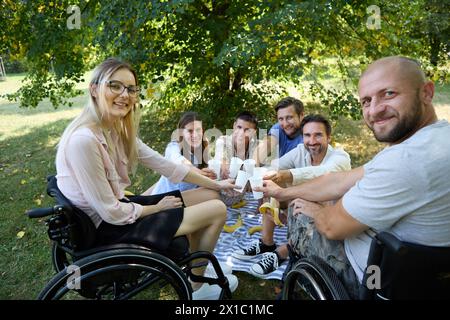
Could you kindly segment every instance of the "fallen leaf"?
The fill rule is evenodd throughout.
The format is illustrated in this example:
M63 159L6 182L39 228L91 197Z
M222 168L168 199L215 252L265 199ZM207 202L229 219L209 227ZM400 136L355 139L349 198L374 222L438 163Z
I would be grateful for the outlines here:
M21 231L17 233L17 238L19 239L23 238L23 237L25 234L25 232L23 231Z
M42 201L41 199L35 199L34 201L39 207L41 205Z

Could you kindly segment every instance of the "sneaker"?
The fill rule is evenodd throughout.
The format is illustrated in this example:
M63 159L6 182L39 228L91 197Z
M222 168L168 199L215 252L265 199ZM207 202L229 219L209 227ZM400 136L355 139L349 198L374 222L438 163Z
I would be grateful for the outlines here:
M274 252L263 253L263 258L257 263L253 264L250 268L250 273L255 276L258 277L263 277L268 274L276 270L279 266L279 265L285 261L283 258L283 260L279 259L278 255Z
M218 300L220 296L222 290L220 286L218 285L210 285L206 283L204 283L201 287L192 293L192 299L195 300ZM233 292L235 291L238 285L238 278L235 276L231 274L226 274L229 283L230 291Z
M235 258L242 260L250 260L258 256L263 253L270 252L272 252L276 250L276 245L274 244L270 246L264 244L261 240L252 243L249 247L242 249L237 250L231 255Z
M216 278L217 276L214 268L211 262L207 265L204 274L206 277ZM224 275L231 274L232 272L232 268L228 265L224 263L220 262L219 263L219 264L221 268Z

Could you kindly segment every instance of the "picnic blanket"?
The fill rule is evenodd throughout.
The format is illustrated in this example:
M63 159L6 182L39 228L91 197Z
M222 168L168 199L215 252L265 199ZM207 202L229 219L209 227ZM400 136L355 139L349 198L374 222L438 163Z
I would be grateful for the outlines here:
M261 236L261 232L256 232L251 235L248 234L248 229L262 224L262 215L258 213L258 201L253 199L252 193L246 193L244 197L246 203L243 207L236 209L229 207L227 209L227 225L235 225L240 214L243 222L242 226L237 229L233 232L229 233L222 231L213 253L219 261L227 264L235 271L242 271L250 273L249 270L251 265L257 262L261 259L261 255L251 260L244 261L232 257L232 253L238 249L245 248L254 241L258 241ZM274 237L275 243L279 245L287 242L287 227L275 227ZM286 260L277 270L262 277L265 279L274 279L281 280L287 264Z

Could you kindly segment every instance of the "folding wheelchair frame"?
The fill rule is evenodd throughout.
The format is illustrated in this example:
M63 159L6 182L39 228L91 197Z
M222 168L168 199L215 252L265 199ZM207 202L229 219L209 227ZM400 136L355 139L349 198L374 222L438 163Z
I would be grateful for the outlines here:
M48 237L53 241L51 258L56 274L39 294L38 299L79 299L114 300L137 299L163 300L167 299L176 300L192 300L192 290L189 279L193 281L219 285L222 289L220 299L231 298L229 284L215 256L209 252L201 251L189 254L189 244L187 238L183 236L174 238L168 249L164 252L132 243L124 243L102 246L95 246L95 227L89 217L70 202L58 189L55 175L48 177L47 193L56 200L56 205L50 208L31 209L27 214L31 218L50 217L46 220ZM207 263L193 265L192 261L199 258L211 261L218 278L194 275L191 270Z

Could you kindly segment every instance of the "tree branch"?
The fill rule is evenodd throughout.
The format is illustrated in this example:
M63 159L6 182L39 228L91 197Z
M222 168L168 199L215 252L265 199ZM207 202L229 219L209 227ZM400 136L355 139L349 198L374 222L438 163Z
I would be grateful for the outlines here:
M211 12L208 7L204 4L202 0L198 0L193 3L194 7L202 13L205 18L211 13Z

